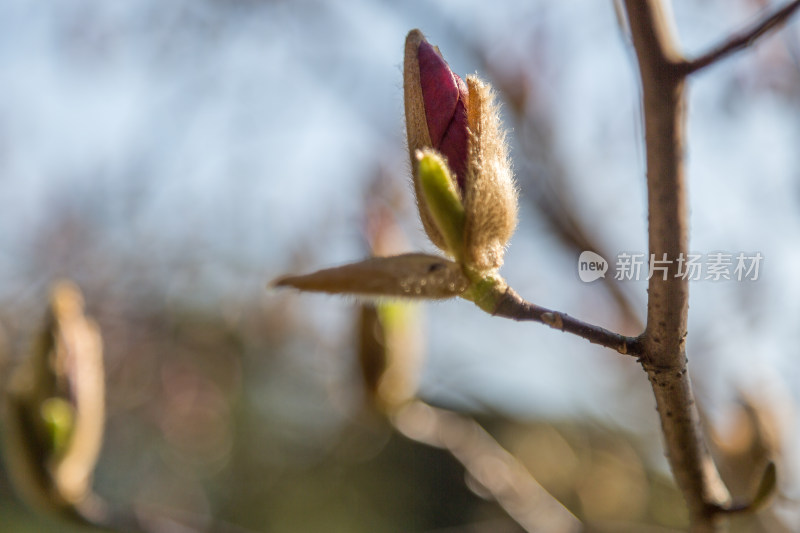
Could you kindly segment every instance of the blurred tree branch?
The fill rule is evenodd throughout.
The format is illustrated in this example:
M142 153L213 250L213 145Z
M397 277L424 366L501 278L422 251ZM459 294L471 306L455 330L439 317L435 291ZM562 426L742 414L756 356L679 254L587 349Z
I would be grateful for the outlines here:
M744 29L697 58L686 62L684 67L690 74L713 64L733 53L751 45L761 36L785 23L800 7L800 0L794 0L772 14Z
M391 418L393 425L408 438L432 446L445 449L464 466L468 474L484 487L505 511L527 531L545 533L576 533L584 530L581 522L532 477L519 460L501 446L480 424L471 418L448 410L435 407L419 400L414 400L397 411Z

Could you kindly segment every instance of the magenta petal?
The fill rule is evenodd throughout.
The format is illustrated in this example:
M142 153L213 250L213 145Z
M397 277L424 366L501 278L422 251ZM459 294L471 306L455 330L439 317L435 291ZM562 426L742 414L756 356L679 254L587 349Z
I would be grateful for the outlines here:
M437 149L452 119L459 97L459 89L454 75L445 61L439 56L434 47L425 41L421 41L418 52L420 79L429 133L433 147Z
M420 80L425 108L427 125L433 147L438 150L447 158L449 166L456 176L459 187L463 190L464 179L466 175L468 139L466 103L468 98L468 89L463 80L452 71L433 46L426 41L421 41L418 51L418 57L420 73Z
M467 169L468 151L468 124L467 113L463 101L459 100L456 106L455 113L442 141L438 148L441 153L447 158L448 164L455 175L459 189L463 192Z

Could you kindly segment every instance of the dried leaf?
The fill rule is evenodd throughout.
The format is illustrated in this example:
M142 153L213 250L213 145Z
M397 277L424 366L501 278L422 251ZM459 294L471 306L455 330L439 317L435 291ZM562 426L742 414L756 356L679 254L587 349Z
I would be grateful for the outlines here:
M424 254L407 254L398 256L374 258L301 276L289 276L277 279L272 284L277 287L292 287L300 290L336 294L434 299L444 299L457 296L467 289L469 283L458 264L440 257Z

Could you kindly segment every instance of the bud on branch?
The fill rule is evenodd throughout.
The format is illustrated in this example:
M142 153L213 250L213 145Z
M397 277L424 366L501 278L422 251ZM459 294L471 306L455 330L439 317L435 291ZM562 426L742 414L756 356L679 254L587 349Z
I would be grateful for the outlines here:
M517 223L517 198L504 134L500 122L499 113L490 87L475 76L468 76L466 84L449 67L436 48L429 44L419 30L411 30L406 39L404 74L404 87L407 134L417 201L424 228L433 243L469 268L481 272L495 270L502 265L504 249ZM465 213L463 244L455 248L441 230L441 226L421 183L416 152L425 149L441 154L449 168L449 173L460 196Z
M496 273L503 261L504 249L517 223L517 196L498 108L490 87L475 76L467 76L466 82L452 71L436 47L430 44L419 30L412 30L405 39L404 90L407 137L415 193L422 223L430 240L453 260L420 254L371 259L302 276L288 276L273 282L277 286L290 286L301 290L369 296L410 297L434 299L461 296L489 311L505 292L506 285Z

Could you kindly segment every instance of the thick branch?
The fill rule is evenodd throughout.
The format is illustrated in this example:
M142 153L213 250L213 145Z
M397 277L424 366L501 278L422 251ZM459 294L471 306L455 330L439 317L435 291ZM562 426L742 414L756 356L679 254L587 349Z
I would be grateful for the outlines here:
M625 0L642 81L647 162L650 258L666 268L665 274L658 271L649 278L647 324L641 339L643 351L640 359L652 385L663 430L668 460L689 508L693 532L716 531L719 523L712 509L729 498L703 439L686 365L685 342L688 312L688 281L678 274L679 260L688 256L688 204L683 164L685 107L685 62L677 52L677 47L659 0Z
M566 314L532 304L524 300L511 288L507 288L505 293L498 303L493 313L495 315L519 321L535 321L549 326L555 329L582 337L592 343L601 345L612 349L622 354L636 356L640 354L640 343L638 338L624 336L594 325L583 322Z
M758 38L787 21L800 7L800 0L794 0L782 8L758 22L734 35L707 53L687 63L685 67L689 73L695 72L708 66L737 51L752 45Z
M657 0L627 0L633 40L639 61L643 91L647 171L649 223L649 254L667 268L666 274L656 270L649 280L647 322L644 337L647 341L647 360L661 367L673 366L683 367L683 354L688 310L688 280L678 275L679 258L688 255L688 211L683 162L685 95L685 79L677 67L681 62Z

